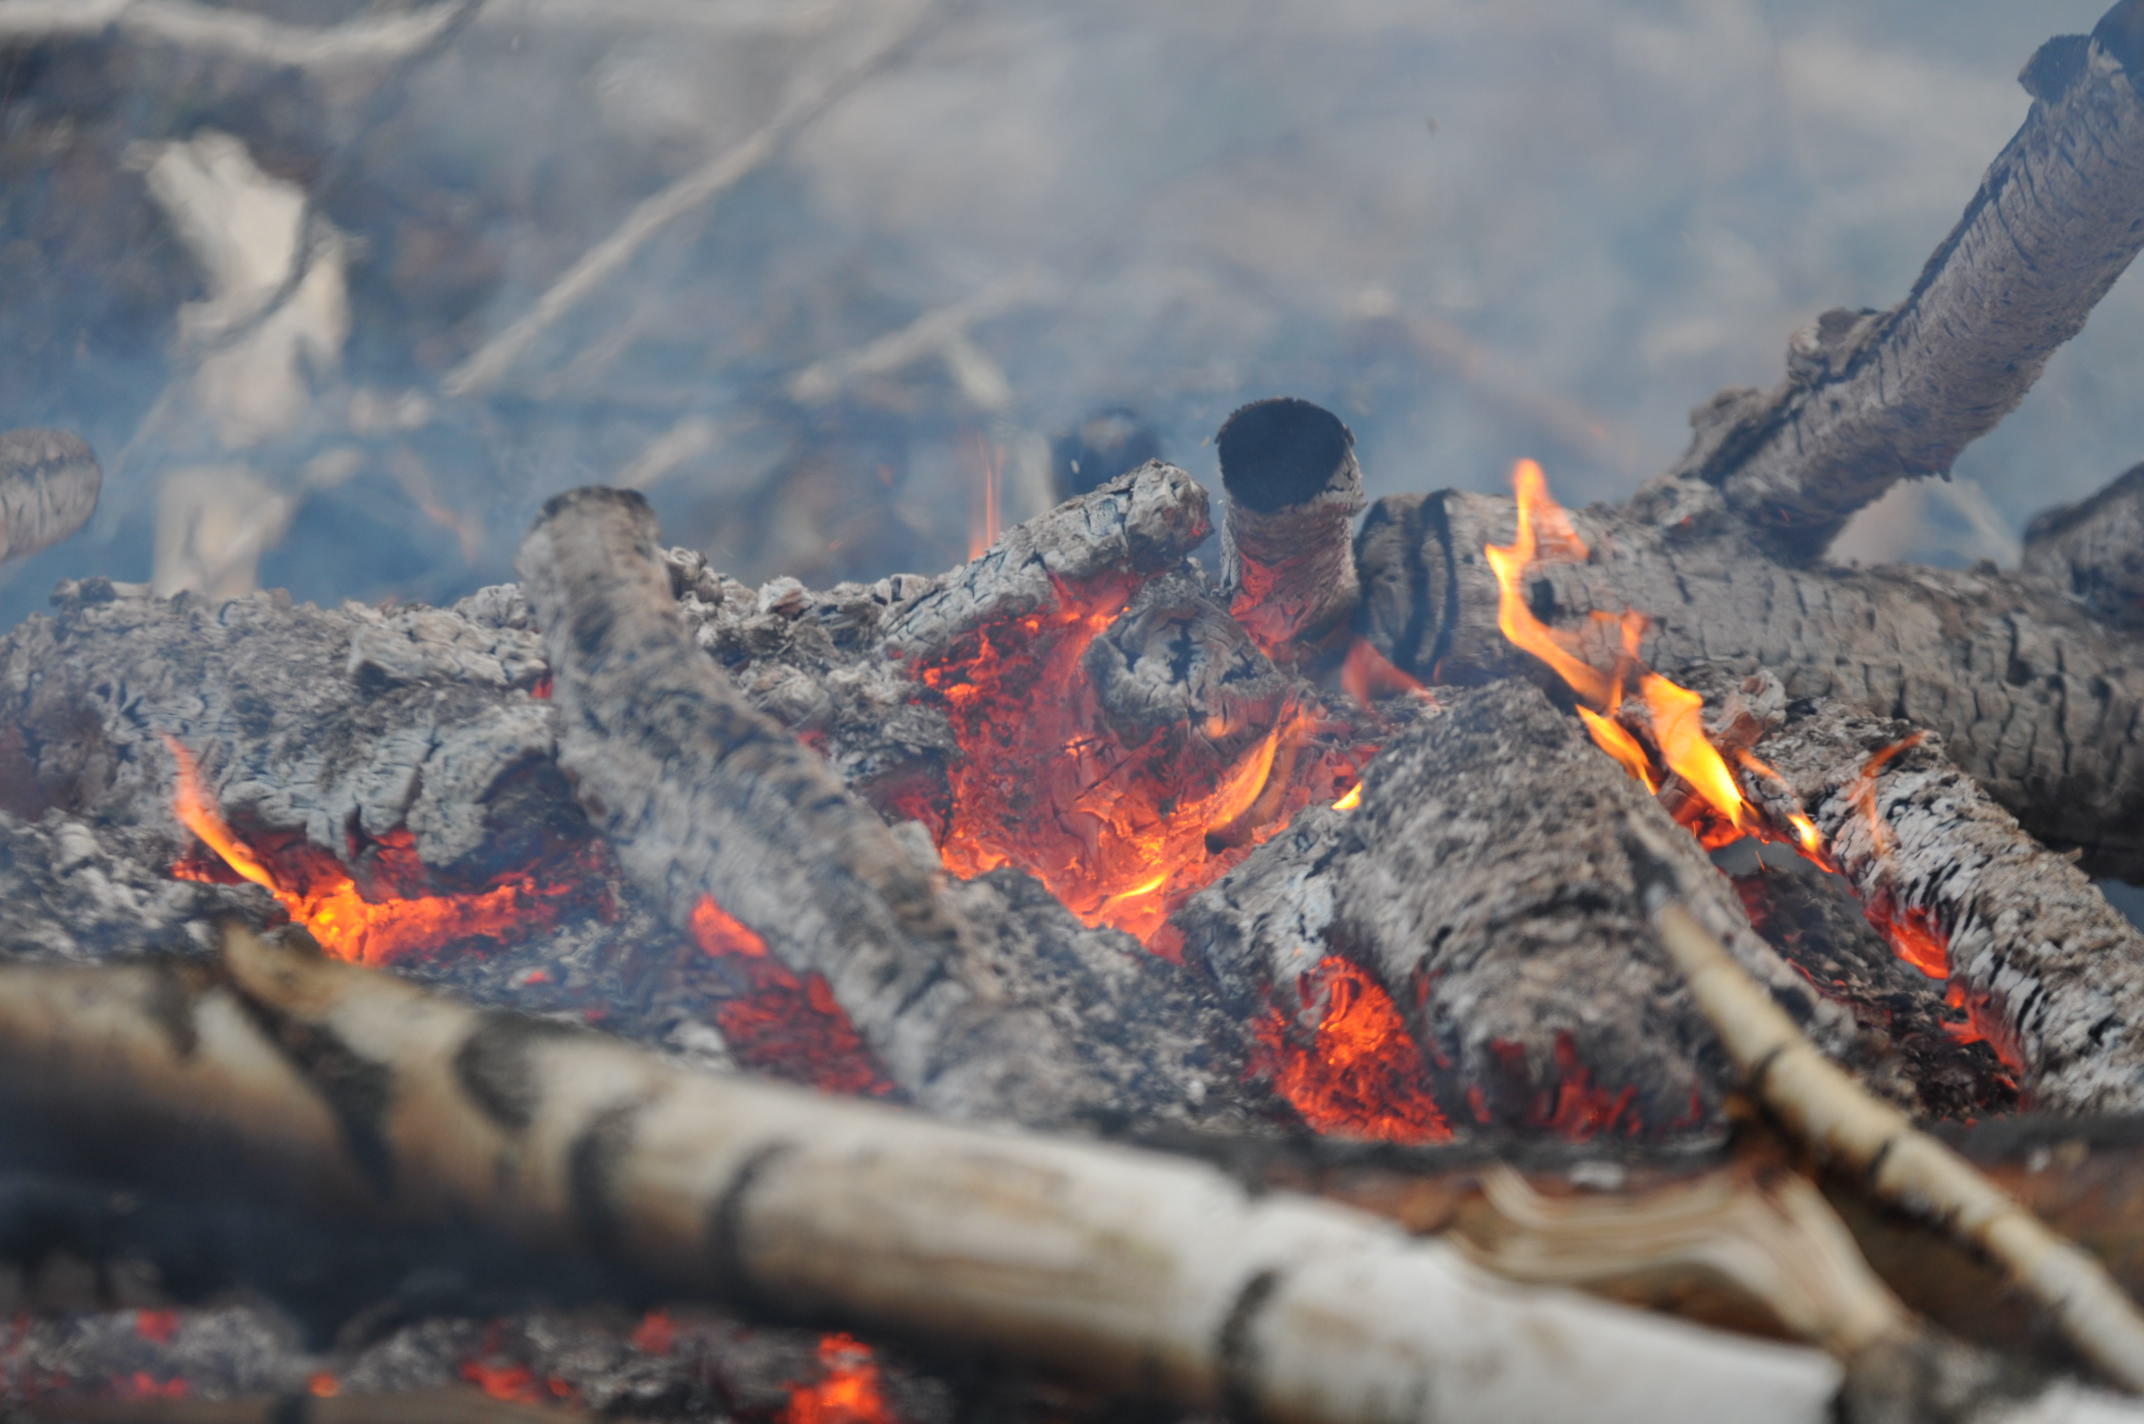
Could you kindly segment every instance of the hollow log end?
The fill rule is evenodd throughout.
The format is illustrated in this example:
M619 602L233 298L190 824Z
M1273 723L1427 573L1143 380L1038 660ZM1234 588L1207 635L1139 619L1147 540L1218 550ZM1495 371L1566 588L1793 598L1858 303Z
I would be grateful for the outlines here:
M1231 501L1257 513L1271 513L1307 502L1328 489L1359 482L1351 430L1332 413L1306 400L1284 397L1257 401L1237 409L1223 424L1215 439L1224 487Z

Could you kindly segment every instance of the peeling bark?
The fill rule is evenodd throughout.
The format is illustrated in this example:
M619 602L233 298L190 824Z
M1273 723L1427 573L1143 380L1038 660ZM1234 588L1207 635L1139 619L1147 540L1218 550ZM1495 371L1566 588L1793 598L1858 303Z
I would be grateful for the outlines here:
M2023 569L2046 579L2074 598L2099 619L2129 631L2144 630L2144 464L2131 469L2100 492L2078 504L2046 512L2034 520L2025 534Z

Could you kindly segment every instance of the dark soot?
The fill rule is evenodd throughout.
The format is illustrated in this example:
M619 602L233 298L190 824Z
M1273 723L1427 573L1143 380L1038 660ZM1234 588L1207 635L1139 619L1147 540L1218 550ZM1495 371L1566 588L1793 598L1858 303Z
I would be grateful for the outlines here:
M1310 402L1292 398L1274 398L1253 403L1236 410L1221 427L1216 442L1224 485L1230 497L1255 512L1271 512L1312 497L1325 486L1336 468L1349 458L1353 440L1348 428L1330 412Z

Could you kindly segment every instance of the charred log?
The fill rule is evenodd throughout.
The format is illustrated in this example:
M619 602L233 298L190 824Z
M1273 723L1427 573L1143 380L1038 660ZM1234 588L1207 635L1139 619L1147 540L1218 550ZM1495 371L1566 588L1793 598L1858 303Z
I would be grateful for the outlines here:
M1314 655L1341 634L1358 596L1349 531L1365 500L1351 432L1331 412L1297 399L1268 399L1238 409L1222 426L1215 441L1228 500L1224 582L1230 591L1230 611L1262 649L1286 662Z
M1775 668L1790 698L1829 697L1938 732L1962 767L2033 834L2060 847L2078 847L2091 872L2137 879L2144 869L2144 748L2132 736L2144 715L2144 668L2132 643L2038 581L1983 570L1790 568L1763 557L1724 528L1717 508L1700 499L1679 505L1688 517L1662 527L1603 506L1573 516L1592 551L1583 562L1539 564L1526 576L1532 611L1597 667L1612 667L1620 653L1616 619L1634 609L1649 620L1642 653L1662 674L1687 682L1709 669L1738 675ZM1404 669L1464 682L1527 668L1531 662L1497 630L1499 588L1481 550L1508 542L1516 517L1508 498L1448 492L1380 500L1359 537L1368 636Z
M1694 415L1696 440L1672 476L1711 483L1764 547L1791 563L1819 556L1850 515L1900 478L1945 473L1961 449L1993 427L2030 389L2049 356L2075 333L2144 243L2144 42L2136 4L2125 0L2111 9L2090 37L2062 36L2042 47L2020 76L2034 103L2022 127L1992 164L1971 203L1900 306L1886 312L1830 311L1790 346L1787 381L1772 393L1728 392Z
M1457 694L1372 762L1355 811L1313 810L1187 906L1179 918L1190 952L1239 1003L1294 1002L1298 984L1314 989L1321 958L1338 954L1368 969L1398 1003L1451 1112L1471 1100L1472 1115L1491 1126L1665 1134L1717 1126L1724 1067L1652 936L1622 839L1633 827L1673 860L1682 889L1783 1003L1837 1049L1846 1050L1854 1033L1838 1008L1822 1001L1751 929L1730 885L1708 862L1693 839L1528 684L1511 682ZM1313 1000L1304 1013L1315 1023L1325 1006ZM1871 1060L1871 1068L1888 1083L1891 1066Z
M1875 919L1903 929L1902 940L1931 979L1947 980L1970 1021L2001 1037L2034 1104L2065 1112L2144 1110L2144 1046L2131 1026L2144 1020L2144 937L2068 859L2040 846L1951 761L1940 738L1917 735L1909 725L1821 701L1787 704L1773 713L1780 726L1758 743L1763 760L1782 780L1754 776L1750 790L1760 802L1783 794L1812 817L1827 851Z
M896 834L795 737L752 707L684 631L656 548L654 520L637 494L588 489L553 500L523 547L520 566L546 639L560 719L559 763L628 871L684 930L707 916L734 917L792 971L819 975L896 1082L925 1104L956 1115L1008 1117L1044 1124L1227 1113L1241 1057L1228 1021L1201 1006L1170 964L1147 957L1127 938L1080 930L1069 917L1028 916L1022 935L1060 934L1074 943L1055 955L1018 955L1019 944L982 935L962 907L988 891L947 892L930 849Z

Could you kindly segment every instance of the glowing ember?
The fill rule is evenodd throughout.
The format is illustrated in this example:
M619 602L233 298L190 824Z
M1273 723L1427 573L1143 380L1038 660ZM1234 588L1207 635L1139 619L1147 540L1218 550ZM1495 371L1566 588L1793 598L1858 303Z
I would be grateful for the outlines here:
M634 1348L644 1353L659 1355L668 1354L674 1346L676 1337L676 1326L667 1313L661 1310L652 1310L646 1313L629 1337Z
M367 899L347 870L328 856L303 845L270 857L237 835L224 820L190 753L174 740L166 738L178 766L174 807L180 822L214 852L224 869L271 892L296 923L303 924L329 953L361 964L378 965L466 938L519 936L554 923L564 900L578 892L576 885L541 883L529 875L510 876L489 890L461 894ZM396 880L420 880L423 874L409 832L399 829L376 841L382 860L400 868ZM223 878L215 869L184 860L172 870L180 878L214 882Z
M551 1376L539 1381L530 1366L514 1363L493 1363L483 1359L473 1358L460 1363L459 1374L463 1379L491 1397L505 1401L531 1404L573 1400L576 1395L574 1388L562 1378Z
M1421 682L1401 670L1365 639L1358 638L1350 645L1339 674L1340 687L1358 704L1369 708L1377 698L1406 694L1434 704L1434 696Z
M1216 768L1185 755L1183 738L1193 729L1166 728L1141 746L1124 747L1109 730L1081 660L1128 602L1122 580L1101 580L1077 590L1060 586L1054 608L982 628L946 658L918 667L917 680L944 705L962 753L947 772L953 805L939 844L949 870L967 879L1011 863L1033 874L1086 925L1113 925L1151 944L1174 907L1280 829L1294 812L1356 775L1359 751L1312 752L1313 721L1291 711L1229 763Z
M178 1312L170 1310L139 1310L135 1316L135 1328L139 1335L160 1345L169 1345L177 1333L180 1322Z
M1603 672L1584 660L1533 614L1522 585L1527 571L1536 561L1576 561L1588 557L1587 547L1549 493L1539 465L1524 459L1514 469L1518 529L1511 546L1486 546L1483 552L1499 584L1499 629L1511 643L1547 664L1586 705L1578 709L1588 731L1599 746L1650 790L1659 790L1669 774L1678 777L1695 793L1697 814L1708 812L1724 824L1698 828L1708 845L1726 844L1747 829L1751 817L1734 775L1703 729L1701 697L1652 671L1636 655L1646 620L1636 614L1594 616L1620 624L1622 650L1612 672ZM1634 677L1639 701L1646 711L1653 752L1619 718L1626 690Z
M341 1389L339 1378L333 1373L323 1371L312 1374L307 1381L307 1392L316 1397L325 1398L333 1397L339 1394Z
M1274 1086L1309 1126L1320 1132L1374 1140L1414 1143L1449 1140L1453 1131L1433 1098L1422 1057L1389 996L1362 968L1345 959L1328 955L1297 988L1306 1006L1322 995L1327 1005L1309 1045L1300 1044L1290 1016L1277 1008L1256 1026L1260 1046L1269 1062Z
M1360 806L1362 786L1359 780L1339 798L1332 803L1335 810L1352 811Z
M832 1334L822 1337L817 1350L822 1376L816 1383L796 1385L780 1418L782 1424L896 1424L896 1419L883 1394L879 1369L870 1348L846 1334Z
M1569 1033L1558 1033L1553 1050L1557 1074L1555 1087L1539 1092L1532 1107L1533 1121L1565 1138L1579 1142L1616 1128L1635 1137L1642 1134L1644 1124L1631 1109L1636 1089L1629 1085L1614 1094L1594 1085ZM1525 1046L1499 1040L1490 1042L1490 1049L1515 1077L1526 1074Z
M821 975L798 976L772 957L762 937L723 910L711 897L701 897L690 916L690 931L703 952L726 962L744 981L742 992L718 1005L714 1019L734 1057L746 1067L786 1080L806 1083L830 1094L884 1096L892 1091Z

